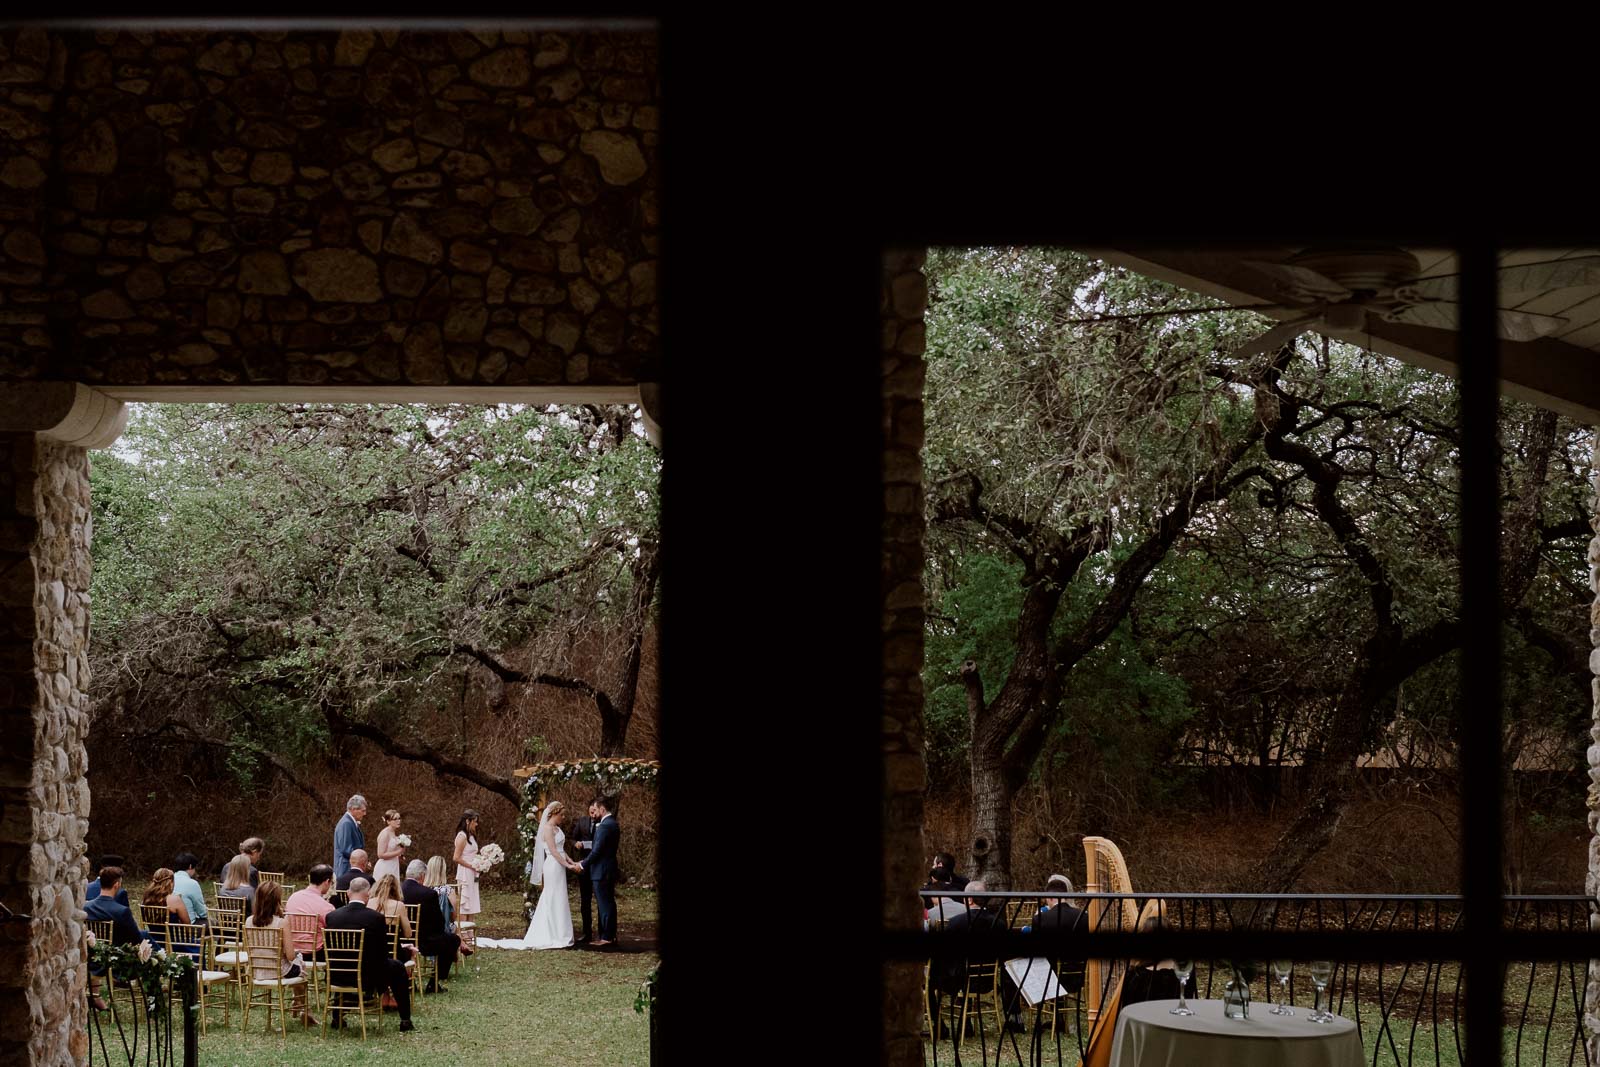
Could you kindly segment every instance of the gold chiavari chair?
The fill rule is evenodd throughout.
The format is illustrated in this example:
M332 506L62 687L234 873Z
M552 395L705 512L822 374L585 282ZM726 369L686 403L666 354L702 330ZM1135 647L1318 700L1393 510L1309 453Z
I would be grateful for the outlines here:
M207 1009L219 1001L224 1011L224 1027L230 1022L231 998L230 988L234 981L233 972L218 966L215 961L216 941L204 925L168 922L169 951L188 955L195 960L200 1026L202 1034L207 1030Z
M222 897L210 915L215 943L214 962L218 968L232 972L235 977L235 993L239 997L241 1010L243 1006L248 958L242 935L245 918L243 898Z
M303 970L309 974L313 992L322 1008L326 1007L326 960L315 960L316 945L322 926L322 920L320 916L298 913L288 913L285 919L292 946L301 953L304 966Z
M97 941L108 945L114 944L114 923L110 920L89 919L88 926ZM131 1004L138 1007L139 997L133 986L126 983L118 983L108 972L103 976L106 1000L109 1005L118 987L127 990Z
M412 941L417 947L417 965L412 972L414 992L420 997L425 988L424 973L431 971L432 975L437 975L437 958L424 955L420 945L420 917L421 905L406 903L405 908L408 922L412 931Z
M361 1018L362 1040L366 1039L367 998L378 993L369 994L363 987L361 966L364 950L364 930L324 929L324 952L329 964L327 988L328 1001L323 1020L323 1035L325 1039L330 1021L337 1025L334 1014L356 1011ZM381 1029L382 1013L381 1007L375 1011L375 1027ZM354 1009L344 1001L343 997L353 997L355 1001Z
M349 895L347 890L333 889L330 893L329 899L335 908L344 906L349 903Z
M477 947L476 942L476 923L473 918L462 916L459 909L464 898L460 882L448 883L454 895L456 911L455 918L455 931L461 939L463 950L475 952ZM477 957L473 956L473 971L477 970ZM464 966L461 970L465 972Z
M414 986L416 963L402 941L401 936L401 929L398 917L385 916L389 937L389 948L390 956L402 962L406 970L408 981Z
M149 931L156 948L167 947L167 938L168 912L164 904L154 905L141 903L139 907L139 913L144 926Z
M249 993L244 1005L243 1029L247 1030L250 1008L259 996L264 997L267 1008L267 1030L271 1028L272 1012L275 1004L278 1013L281 1035L286 1037L287 1001L288 992L307 983L304 974L289 978L283 977L282 928L258 928L246 926L242 931L248 955L247 978Z

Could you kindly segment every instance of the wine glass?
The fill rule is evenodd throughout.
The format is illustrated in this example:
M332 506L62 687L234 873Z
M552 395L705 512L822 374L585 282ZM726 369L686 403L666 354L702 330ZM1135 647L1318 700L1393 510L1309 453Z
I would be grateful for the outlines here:
M1320 1023L1330 1023L1337 1017L1324 1008L1324 991L1332 975L1333 965L1331 961L1312 961L1310 971L1315 990L1315 1008L1308 1017L1309 1021Z
M1169 1012L1175 1015L1186 1016L1195 1015L1194 1011L1186 1005L1185 992L1188 979L1193 970L1194 964L1192 960L1174 960L1174 969L1180 988L1179 1005Z
M1271 963L1271 969L1280 986L1280 1002L1270 1009L1268 1013L1286 1016L1292 1016L1296 1014L1293 1008L1288 1005L1288 984L1294 961L1287 959L1273 959Z

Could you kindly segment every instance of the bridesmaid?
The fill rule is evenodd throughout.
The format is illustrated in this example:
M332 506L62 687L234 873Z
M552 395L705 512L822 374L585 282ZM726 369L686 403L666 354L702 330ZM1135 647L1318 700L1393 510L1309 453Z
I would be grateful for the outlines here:
M399 842L401 815L397 810L389 809L384 814L385 826L379 835L376 848L376 860L373 870L373 881L374 885L386 875L394 875L398 882L402 876L401 858L405 850L403 845Z
M459 921L474 921L474 916L481 911L479 896L478 873L470 864L479 852L475 836L480 816L475 810L466 809L458 824L458 831L455 837L453 860L456 864L456 877L461 889Z

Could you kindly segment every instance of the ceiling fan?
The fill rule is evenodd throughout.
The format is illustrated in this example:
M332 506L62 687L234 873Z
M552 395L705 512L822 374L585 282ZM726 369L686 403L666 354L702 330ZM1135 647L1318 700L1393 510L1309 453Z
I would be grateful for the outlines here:
M1232 355L1241 358L1275 350L1306 331L1357 332L1366 329L1370 315L1383 321L1443 329L1457 329L1459 320L1458 273L1422 277L1417 257L1400 248L1323 248L1307 248L1278 262L1245 259L1241 262L1274 282L1285 303L1181 309L1130 316L1108 316L1066 320L1075 323L1235 309L1297 311L1301 313L1239 347ZM1502 299L1574 286L1600 286L1600 256L1583 256L1502 267L1498 272L1498 287ZM1505 340L1526 341L1547 335L1569 322L1564 318L1503 308L1498 311L1498 333Z

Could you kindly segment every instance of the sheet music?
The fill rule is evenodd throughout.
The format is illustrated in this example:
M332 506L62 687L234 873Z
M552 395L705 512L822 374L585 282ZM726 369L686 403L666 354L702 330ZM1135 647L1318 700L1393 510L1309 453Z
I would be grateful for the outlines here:
M1025 1002L1030 1007L1066 995L1066 991L1060 985L1048 960L1043 958L1018 958L1006 961L1005 966L1011 977L1018 987Z

